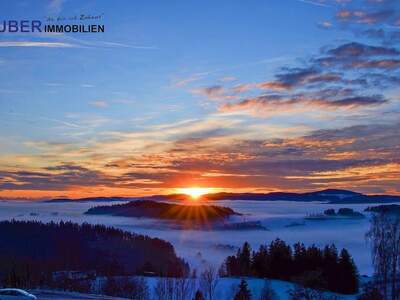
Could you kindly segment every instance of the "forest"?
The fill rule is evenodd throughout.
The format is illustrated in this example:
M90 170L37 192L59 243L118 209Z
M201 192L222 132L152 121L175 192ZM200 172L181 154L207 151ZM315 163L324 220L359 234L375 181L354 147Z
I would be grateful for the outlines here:
M352 294L358 292L358 270L349 253L346 249L342 249L339 254L334 244L328 245L321 249L314 245L306 247L301 243L297 243L292 247L280 239L276 239L268 245L261 245L257 251L252 251L249 243L245 242L235 255L227 257L220 270L220 276L252 276L262 278L278 279L283 280L292 281L307 287L319 289L324 289L345 294Z
M109 276L118 275L134 275L146 273L162 276L182 276L189 272L189 267L183 260L177 257L173 247L170 243L160 239L135 234L102 225L76 224L71 222L49 223L44 223L33 221L13 221L0 221L0 261L1 269L0 278L3 284L11 286L35 286L48 281L53 272L66 270L95 271L97 275Z

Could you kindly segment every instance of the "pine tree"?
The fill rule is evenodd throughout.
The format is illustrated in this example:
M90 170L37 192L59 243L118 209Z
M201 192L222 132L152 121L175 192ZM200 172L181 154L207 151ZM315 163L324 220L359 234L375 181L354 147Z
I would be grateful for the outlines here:
M338 285L336 289L339 292L346 294L352 294L358 292L359 287L358 280L358 271L355 265L353 260L350 255L346 249L341 249L338 265L338 272L337 276L338 280Z
M269 255L267 246L263 245L261 245L258 251L254 252L253 251L252 260L252 264L251 269L253 274L257 277L267 277L267 271L269 268L268 264L269 262Z
M323 255L321 249L317 247L314 244L307 248L306 252L307 260L307 264L306 269L309 270L315 270L321 266L323 262Z
M306 255L306 248L303 243L296 243L295 245L294 243L293 264L294 262L293 273L296 275L303 273L307 266Z
M235 276L239 275L240 271L239 273L238 261L236 257L232 255L233 256L228 256L225 261L225 265L226 273L227 276Z
M243 245L242 250L239 255L238 259L239 259L240 272L242 276L246 276L250 275L251 257L251 250L250 246L248 242L245 242Z
M327 288L330 290L335 290L337 285L338 260L338 256L337 249L334 244L325 246L323 253L323 264L322 266L323 270L323 274L322 274L327 283Z
M280 239L276 239L270 243L269 249L270 263L268 273L268 277L280 279L288 279L291 274L292 270L292 251L290 246Z
M251 300L251 293L249 289L246 281L242 279L239 285L239 289L234 298L234 300Z

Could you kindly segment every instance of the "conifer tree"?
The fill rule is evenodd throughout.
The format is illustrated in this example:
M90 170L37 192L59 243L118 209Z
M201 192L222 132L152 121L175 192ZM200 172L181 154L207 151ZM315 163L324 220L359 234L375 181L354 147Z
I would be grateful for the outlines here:
M250 246L248 242L245 242L240 253L238 258L239 260L239 264L242 275L246 276L250 275L251 259L251 250Z
M250 300L251 298L251 293L249 289L246 281L242 279L239 285L239 289L234 298L234 300Z
M358 280L358 271L355 265L353 260L350 255L346 249L341 249L338 265L338 273L337 277L338 281L337 291L346 294L350 294L358 292L359 287Z

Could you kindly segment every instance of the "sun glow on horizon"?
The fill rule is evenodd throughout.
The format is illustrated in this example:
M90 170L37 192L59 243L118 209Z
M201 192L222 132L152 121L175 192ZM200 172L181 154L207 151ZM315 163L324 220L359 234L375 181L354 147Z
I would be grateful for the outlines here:
M188 188L181 188L175 189L180 193L182 193L188 195L194 200L196 200L205 194L213 192L214 189L212 188L193 187L192 187Z

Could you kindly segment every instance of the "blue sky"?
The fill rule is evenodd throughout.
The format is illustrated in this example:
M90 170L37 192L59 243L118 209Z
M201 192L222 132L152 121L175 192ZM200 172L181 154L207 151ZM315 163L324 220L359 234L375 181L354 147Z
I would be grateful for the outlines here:
M0 175L0 195L6 197L33 197L98 195L127 195L170 192L175 188L197 186L226 190L307 190L330 187L350 188L369 193L399 193L399 143L397 130L399 123L399 75L400 8L396 1L352 0L220 1L90 1L4 1L0 3L1 20L39 19L44 22L47 17L69 17L82 14L102 17L97 21L85 21L81 24L105 24L105 33L71 33L67 34L37 33L0 33Z

